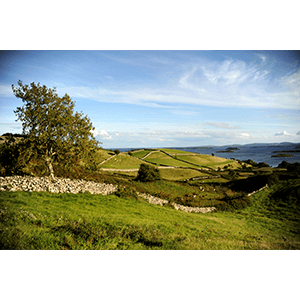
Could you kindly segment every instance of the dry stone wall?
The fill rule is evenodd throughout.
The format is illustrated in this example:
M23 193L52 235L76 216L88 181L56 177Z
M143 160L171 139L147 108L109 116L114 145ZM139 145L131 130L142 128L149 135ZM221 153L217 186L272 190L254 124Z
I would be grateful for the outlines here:
M266 185L258 190L254 191L253 192L248 194L248 198L249 197L254 194L261 191L262 190L268 187L268 184L266 184Z
M75 193L73 194L88 192L92 194L97 194L108 195L113 193L118 190L117 186L110 184L99 183L83 180L73 180L65 178L59 178L57 177L53 179L49 177L16 176L12 176L10 177L0 177L0 191L26 191L30 192L35 191L42 191L56 193ZM206 213L215 211L216 207L189 207L177 204L148 194L138 193L139 196L145 199L150 203L163 206L165 204L170 203L176 210L180 210L189 213L193 212L198 213ZM268 186L267 184L266 186L247 195L250 196L262 190Z
M21 176L13 176L9 177L0 177L0 191L30 191L28 192L37 191L43 191L55 193L72 193L76 194L82 192L89 192L92 194L98 194L107 195L112 193L116 191L117 187L111 184L98 183L90 181L82 180L73 180L65 178L61 178L57 177L53 179L49 177L43 177Z

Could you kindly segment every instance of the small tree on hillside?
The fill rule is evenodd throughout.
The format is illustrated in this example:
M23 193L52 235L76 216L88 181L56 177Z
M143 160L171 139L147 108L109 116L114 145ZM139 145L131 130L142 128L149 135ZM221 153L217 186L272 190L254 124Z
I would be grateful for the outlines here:
M73 112L75 104L67 94L60 98L56 92L56 88L48 88L44 85L36 84L34 82L29 85L23 85L22 81L18 81L18 87L11 86L15 96L23 101L24 105L18 108L14 111L18 118L22 122L23 132L26 136L25 138L30 146L30 152L34 153L38 156L44 159L52 178L54 177L53 163L55 158L65 162L71 157L79 157L91 150L94 150L99 144L92 135L93 126L89 118L81 113Z
M160 180L160 174L158 169L150 165L144 164L142 163L140 166L138 173L138 175L136 178L136 180L144 182L159 180Z

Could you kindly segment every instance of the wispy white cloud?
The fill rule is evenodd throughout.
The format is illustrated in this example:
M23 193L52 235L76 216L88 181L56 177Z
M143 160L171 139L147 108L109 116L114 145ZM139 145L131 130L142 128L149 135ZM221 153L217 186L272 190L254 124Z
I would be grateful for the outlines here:
M207 122L203 124L206 125L207 125L219 128L230 129L239 129L242 127L238 126L231 126L227 123L217 122Z
M300 107L300 69L281 78L273 79L272 69L267 69L267 63L268 59L266 55L258 54L261 62L247 62L236 59L227 59L222 61L204 60L179 60L175 62L173 58L161 55L156 56L150 53L134 52L121 56L113 52L103 52L100 54L122 64L151 69L151 80L149 84L126 81L118 82L117 75L113 77L113 83L108 79L104 88L100 81L98 86L91 87L85 86L67 86L62 84L57 90L60 95L67 93L73 98L85 98L101 102L134 104L151 107L172 108L178 104L185 104L224 107L267 108L287 108L294 109ZM0 95L12 96L11 87L7 85L0 85ZM161 66L156 68L156 72L152 72L152 64ZM112 75L103 75L102 78L112 79ZM173 76L161 76L169 72ZM168 78L162 83L160 78Z
M274 135L276 136L293 136L293 134L290 134L286 131L282 131L284 132L279 132Z

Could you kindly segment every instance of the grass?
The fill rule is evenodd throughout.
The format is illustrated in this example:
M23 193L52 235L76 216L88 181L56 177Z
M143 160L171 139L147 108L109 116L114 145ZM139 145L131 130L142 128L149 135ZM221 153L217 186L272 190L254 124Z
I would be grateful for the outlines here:
M200 172L201 171L190 169L159 169L160 174L162 179L166 180L177 181L181 181L197 177L204 177L208 176L208 174ZM121 175L126 178L136 178L138 174L138 171L125 172L123 171L104 171L102 172L106 174L109 173L116 175Z
M241 166L238 163L238 162L218 157L207 155L198 154L194 154L189 152L179 150L167 149L158 149L158 151L154 152L152 150L144 150L133 152L131 156L126 153L121 153L113 158L109 160L101 165L102 168L123 169L138 169L142 161L136 158L142 158L146 155L152 152L149 156L147 156L144 162L153 163L159 166L168 166L182 168L192 168L196 169L201 167L216 168L223 168L227 165L231 165L231 169L236 169ZM173 180L180 180L179 176L174 176L178 179ZM166 179L171 178L168 174ZM108 150L106 154L109 158ZM187 172L182 170L184 174ZM177 157L178 154L178 160Z
M165 149L161 148L163 149L159 149L157 150L163 151L167 153L172 155L175 154L184 155L188 154L192 155L196 153L181 150L171 149Z
M82 173L78 171L78 176L88 176L87 179L119 185L119 191L112 195L107 196L86 194L58 194L31 192L0 192L0 249L204 249L208 250L219 249L300 249L300 179L294 174L268 168L262 169L233 171L229 169L225 172L203 172L193 169L177 168L175 169L161 169L162 180L144 183L133 180L137 172L114 171L97 173ZM137 197L136 191L143 192L188 206L215 206L221 208L229 203L236 207L232 212L217 212L205 214L191 214L175 210L167 205L162 207L150 204L144 199ZM237 199L246 192L245 188L254 190L252 185L260 181L262 177L252 175L257 174L264 176L276 171L279 179L269 188L251 196L252 205L241 210ZM119 153L100 167L115 169L138 169L142 161L125 153ZM192 162L206 163L210 166L229 162L217 157L198 155L183 155L179 158L190 158ZM181 162L161 152L155 152L148 158L170 165ZM207 179L185 182L175 182L187 178L210 175L221 175L220 178ZM108 151L104 151L102 157L110 155Z
M0 243L1 249L208 249L300 249L299 220L290 220L278 217L282 209L278 206L274 211L270 210L267 199L271 199L270 196L284 187L280 185L271 189L264 190L260 193L253 196L253 205L245 209L231 213L219 212L207 214L189 214L166 207L156 206L143 201L122 198L112 195L107 196L83 194L57 194L30 192L0 192ZM299 185L299 181L293 185Z
M115 154L111 151L102 149L100 150L98 150L97 153L97 158L100 163L109 158L113 155Z
M155 153L151 153L145 160L146 161L158 164L158 165L173 166L177 167L181 167L198 168L188 163L183 162L175 159L162 152L153 152Z
M143 158L145 156L149 153L153 151L151 150L142 150L140 151L132 152L132 156L139 158Z
M137 159L137 158L131 156L126 153L119 153L121 154L117 155L113 158L102 164L101 163L101 168L124 169L137 169L139 168L142 161Z
M218 168L216 167L224 168L225 165L231 165L233 170L241 166L236 161L230 160L224 158L213 156L201 154L198 155L185 155L179 158L185 161L202 166L213 168Z
M160 169L161 178L168 180L171 180L176 181L189 179L197 177L205 177L209 175L205 173L203 173L197 170L187 169Z

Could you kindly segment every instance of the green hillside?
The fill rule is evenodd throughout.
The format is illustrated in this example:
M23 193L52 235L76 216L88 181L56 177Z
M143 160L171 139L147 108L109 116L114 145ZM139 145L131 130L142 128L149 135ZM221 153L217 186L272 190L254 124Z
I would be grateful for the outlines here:
M224 166L225 166L230 164L233 169L236 168L240 167L240 166L236 161L230 160L224 158L208 155L200 154L198 155L184 155L178 156L178 158L187 162L188 162L202 166L213 168L219 168L217 167L224 168Z
M280 218L283 208L278 206L275 211L269 209L268 202L274 194L279 193L283 187L276 185L251 197L253 202L252 206L236 212L220 212L204 214L191 214L151 204L142 199L138 200L131 198L120 198L114 195L107 196L83 194L55 194L34 192L30 193L22 192L1 192L0 213L0 249L7 249L205 249L209 250L216 249L300 249L299 218L294 215L292 219ZM300 185L299 180L293 182L294 187ZM291 206L289 210L291 215L293 210Z
M141 163L143 163L144 162L140 160L127 154L128 153L121 153L118 155L116 155L110 159L106 162L102 164L101 163L101 168L124 169L138 169Z

